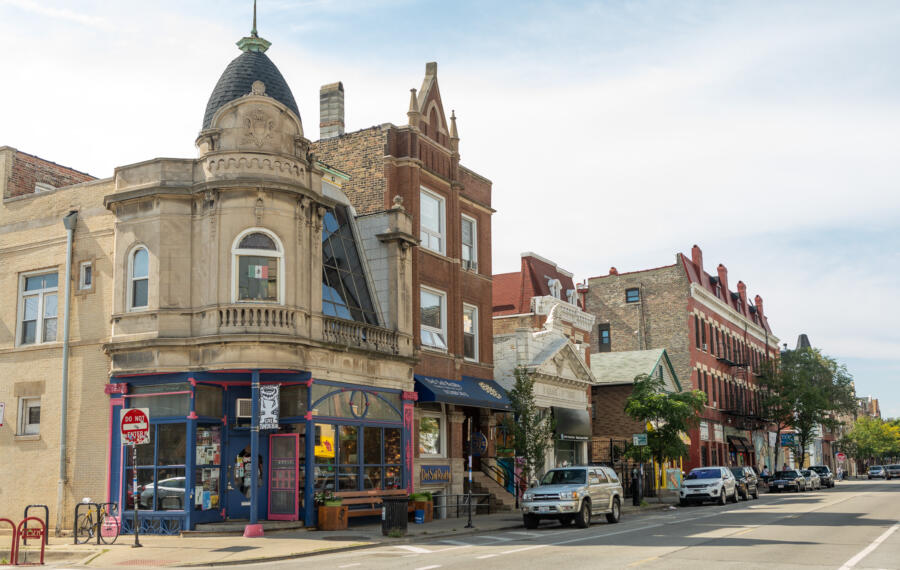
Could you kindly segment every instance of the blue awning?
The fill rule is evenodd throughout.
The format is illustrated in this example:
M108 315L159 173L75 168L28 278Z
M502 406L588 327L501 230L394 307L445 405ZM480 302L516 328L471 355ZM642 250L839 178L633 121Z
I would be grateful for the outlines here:
M416 390L419 395L419 401L426 402L442 402L465 406L480 407L506 411L510 410L510 402L505 390L493 380L489 380L463 376L461 380L454 380L415 374Z

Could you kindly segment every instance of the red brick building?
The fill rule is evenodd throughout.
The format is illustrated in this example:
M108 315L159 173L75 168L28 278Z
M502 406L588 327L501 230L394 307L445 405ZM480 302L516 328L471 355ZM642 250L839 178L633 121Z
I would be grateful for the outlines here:
M700 248L694 245L690 257L678 253L674 265L621 274L613 267L608 275L590 278L584 293L587 310L597 317L597 333L592 340L592 352L626 351L665 348L684 389L700 389L707 393L709 401L702 414L699 427L692 430L690 452L686 467L715 464L751 464L761 468L775 459L770 456L775 434L760 420L757 375L763 362L779 354L778 339L771 331L760 295L750 301L744 282L738 281L736 291L730 290L726 266L719 264L714 275L706 272Z
M5 183L6 190L3 198L8 199L43 192L49 192L59 188L90 181L97 180L94 176L58 164L18 150L8 146L1 146L0 151L0 177Z
M311 146L318 160L350 176L341 187L356 208L360 224L365 224L366 214L387 210L399 202L412 216L414 232L421 240L412 250L413 286L420 298L400 300L413 305L414 330L420 331L415 341L419 362L415 369L417 384L432 382L461 389L473 398L456 398L427 389L419 392L417 454L414 482L420 486L420 466L451 467L450 484L440 490L462 493L463 459L470 431L479 443L493 423L491 407L502 410L509 406L503 390L493 383L491 244L491 181L460 164L460 142L454 113L446 114L438 84L437 63L428 63L421 88L410 92L407 125L383 124L351 133L344 133L344 88L340 82L324 86L320 93L320 139ZM490 441L485 453L492 452Z

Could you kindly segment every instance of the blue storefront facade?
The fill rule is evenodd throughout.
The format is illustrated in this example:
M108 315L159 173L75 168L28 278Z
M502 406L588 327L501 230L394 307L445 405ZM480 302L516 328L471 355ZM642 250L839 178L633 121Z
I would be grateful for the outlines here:
M263 369L113 376L106 390L110 397L109 500L122 505L123 531L131 532L134 504L138 502L141 532L171 534L195 528L197 524L236 520L298 520L309 526L315 524L315 494L319 492L410 488L411 484L411 421L415 393L315 379L306 371ZM253 476L251 446L251 380L256 373L261 387L278 387L278 428L258 431L256 517L251 517ZM122 446L118 434L118 419L123 408L149 408L151 442L137 447L137 495L132 490L133 470L131 448Z

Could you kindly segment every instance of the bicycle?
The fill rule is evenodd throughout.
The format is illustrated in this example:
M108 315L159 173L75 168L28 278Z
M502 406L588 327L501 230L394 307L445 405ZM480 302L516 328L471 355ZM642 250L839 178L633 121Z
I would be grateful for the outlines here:
M90 506L86 512L79 515L75 525L75 541L79 544L84 544L94 539L99 529L99 538L104 544L111 545L117 540L121 529L120 517L118 515L118 503L103 503ZM84 502L89 504L89 500Z

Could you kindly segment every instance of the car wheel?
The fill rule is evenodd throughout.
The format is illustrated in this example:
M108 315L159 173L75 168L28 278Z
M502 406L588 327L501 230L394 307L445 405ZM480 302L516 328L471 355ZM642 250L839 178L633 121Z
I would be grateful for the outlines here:
M723 487L721 491L721 493L719 497L718 504L723 506L727 503L727 499L724 487Z
M732 502L736 504L737 503L739 502L740 498L740 496L739 491L737 487L735 487L734 492L732 496Z
M688 506L688 502L684 499L679 499L679 506L684 507Z
M758 500L759 498L759 490L758 486L757 486L754 491L753 496L754 499Z
M606 515L607 522L612 524L618 523L620 519L621 513L620 501L618 497L615 497L613 500L612 511Z
M523 516L523 524L526 529L537 529L539 522L539 518L533 515L527 514Z
M575 519L575 523L578 528L586 528L590 526L591 518L590 505L589 501L583 501L581 508Z

